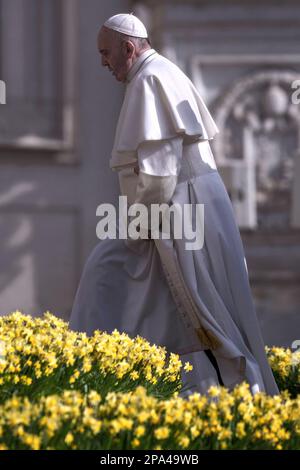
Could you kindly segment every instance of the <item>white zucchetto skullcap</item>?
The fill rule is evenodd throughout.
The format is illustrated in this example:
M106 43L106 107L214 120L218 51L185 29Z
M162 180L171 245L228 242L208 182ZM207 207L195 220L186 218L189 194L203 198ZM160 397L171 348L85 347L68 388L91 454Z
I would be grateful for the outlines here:
M143 38L147 38L148 34L146 29L144 25L137 17L131 13L129 14L118 14L111 17L105 21L104 26L108 28L130 36Z

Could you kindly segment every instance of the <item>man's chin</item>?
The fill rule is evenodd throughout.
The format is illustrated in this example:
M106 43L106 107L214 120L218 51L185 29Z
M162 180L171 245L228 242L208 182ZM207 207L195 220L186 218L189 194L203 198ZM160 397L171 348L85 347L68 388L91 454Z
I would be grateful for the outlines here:
M114 71L113 73L113 77L119 82L125 82L126 80L126 78L124 78L118 74L117 75Z

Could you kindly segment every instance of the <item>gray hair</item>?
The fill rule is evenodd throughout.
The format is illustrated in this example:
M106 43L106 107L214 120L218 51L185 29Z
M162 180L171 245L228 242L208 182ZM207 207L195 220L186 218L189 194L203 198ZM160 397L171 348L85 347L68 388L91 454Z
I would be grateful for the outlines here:
M148 46L152 47L151 46L151 44L149 38L144 38L128 36L122 33L120 33L121 39L125 41L129 40L134 43L137 48L142 49L147 47Z
M140 50L141 49L148 48L149 46L152 47L151 44L150 39L148 38L135 37L124 34L114 30L112 30L115 35L115 36L120 42L125 41L131 41L136 47L136 48Z

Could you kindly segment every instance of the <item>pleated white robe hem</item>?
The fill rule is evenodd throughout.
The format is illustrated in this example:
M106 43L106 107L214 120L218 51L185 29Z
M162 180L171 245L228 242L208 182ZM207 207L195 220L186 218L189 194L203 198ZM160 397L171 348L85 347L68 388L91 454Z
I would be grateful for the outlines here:
M197 144L187 145L181 161L186 162L182 172L183 177L177 186L171 203L184 204L205 204L204 245L201 250L189 251L185 249L186 239L160 240L159 251L156 240L138 240L133 243L134 249L129 249L123 240L101 240L88 258L77 292L70 319L70 328L90 334L96 329L111 332L115 329L126 332L132 337L139 335L158 345L165 346L167 350L181 355L182 359L191 360L195 370L191 373L182 372L182 376L190 385L190 390L205 393L209 385L218 383L215 370L203 352L209 346L201 342L187 316L183 317L173 296L163 266L168 267L170 256L175 258L190 300L196 308L199 324L218 340L219 346L212 350L218 364L224 384L230 389L245 380L249 383L252 392L265 391L272 396L279 392L266 356L251 294L243 247L228 194L217 170L211 168L197 157ZM186 305L181 285L176 285L177 293L184 309ZM136 179L132 171L131 181L127 170L128 189ZM186 168L193 169L195 177L184 175ZM169 266L169 274L172 279L173 268Z

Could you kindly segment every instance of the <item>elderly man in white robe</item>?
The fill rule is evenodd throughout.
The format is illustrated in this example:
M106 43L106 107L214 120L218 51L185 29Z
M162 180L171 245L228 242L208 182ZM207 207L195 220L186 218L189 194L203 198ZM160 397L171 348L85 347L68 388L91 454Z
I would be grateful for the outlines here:
M90 334L97 329L111 333L115 328L132 336L140 335L152 342L180 355L182 361L189 361L193 366L193 372L181 372L187 394L194 392L206 393L210 385L224 385L230 389L245 380L249 383L252 393L263 391L271 395L278 394L278 389L268 362L252 298L243 246L228 195L217 169L209 142L218 132L217 126L193 84L179 68L152 48L144 24L132 14L118 14L108 19L100 29L98 37L98 47L103 66L108 67L118 81L126 85L126 92L117 127L110 165L113 170L118 172L121 194L127 197L128 205L144 204L148 209L153 203L182 208L186 204L193 206L204 205L203 246L197 249L186 249L188 240L184 232L181 238L174 236L174 230L170 232L170 237L152 236L149 227L151 216L140 220L140 239L102 239L92 251L85 265L71 312L70 328ZM191 210L190 222L194 227L196 215ZM164 228L161 222L159 229L160 236Z

